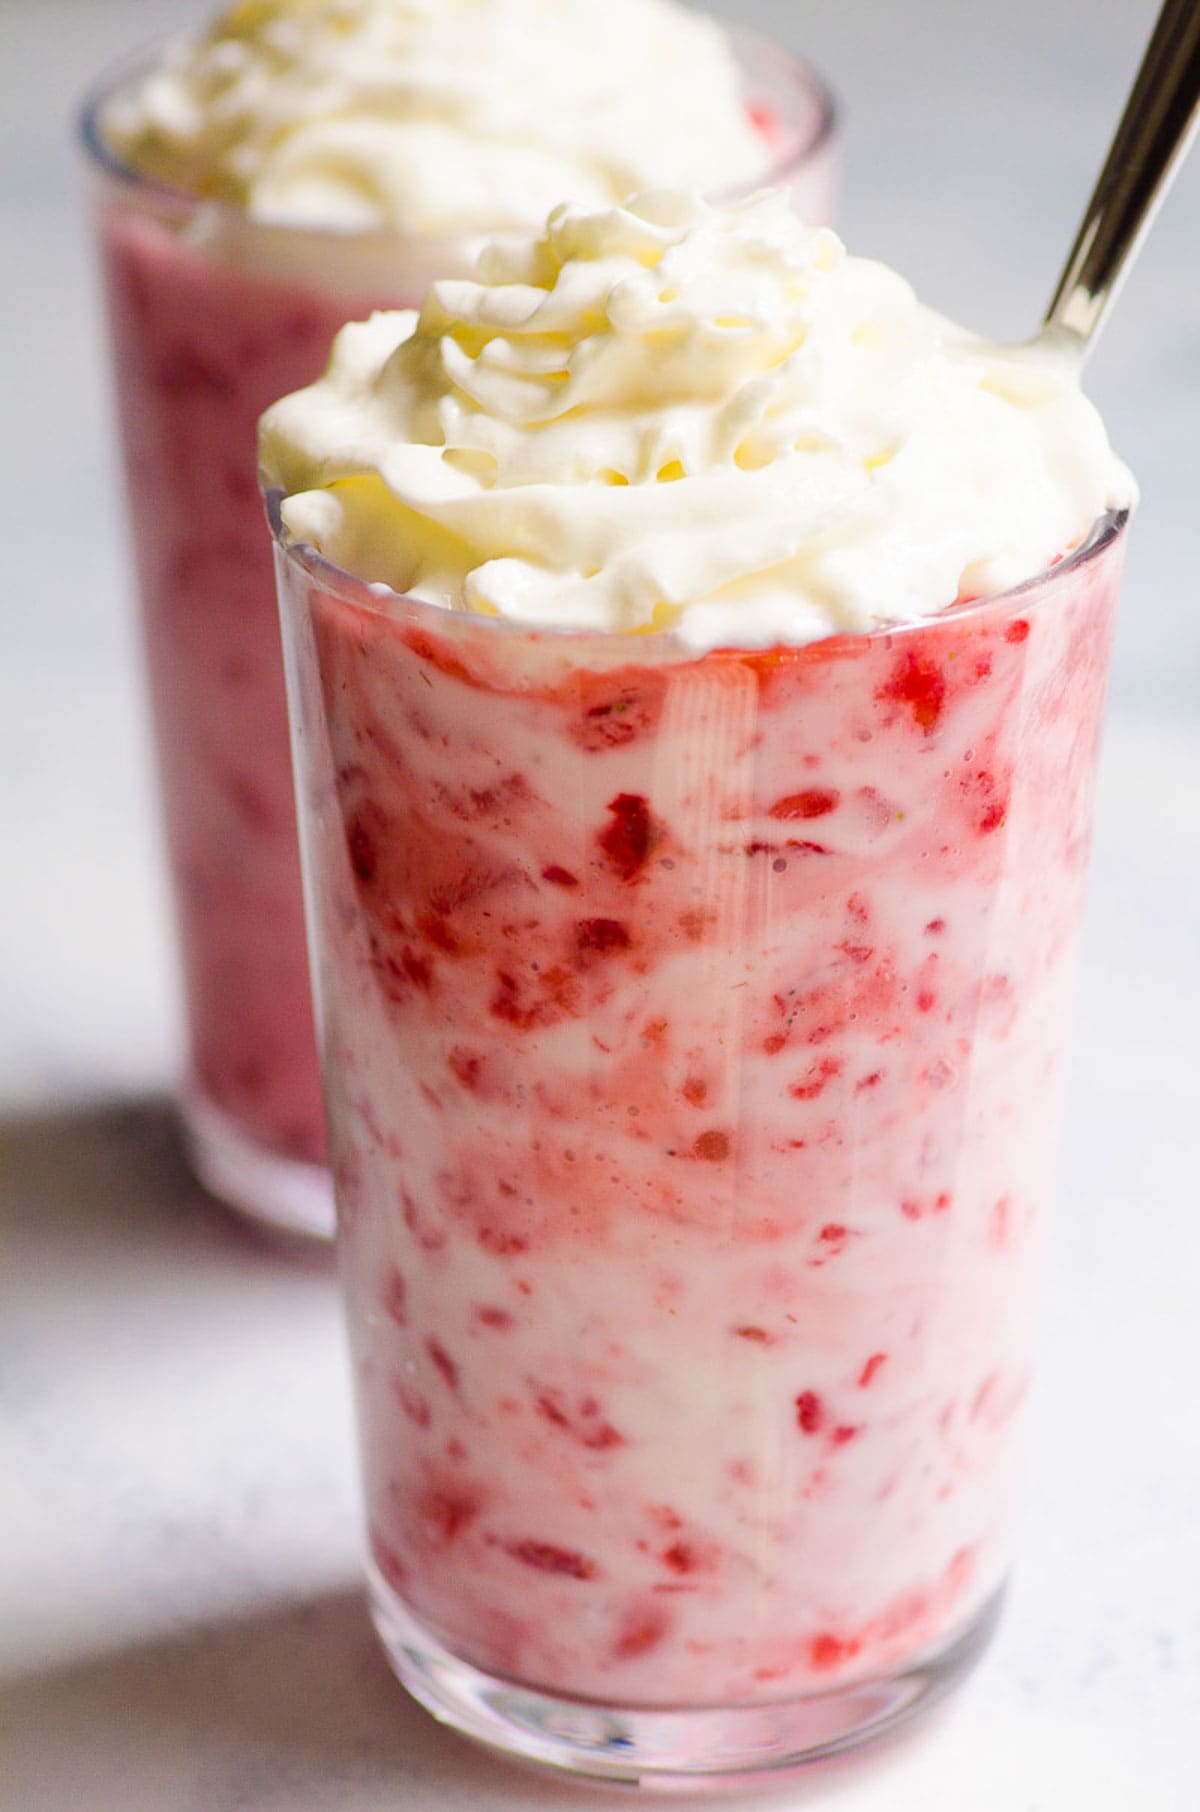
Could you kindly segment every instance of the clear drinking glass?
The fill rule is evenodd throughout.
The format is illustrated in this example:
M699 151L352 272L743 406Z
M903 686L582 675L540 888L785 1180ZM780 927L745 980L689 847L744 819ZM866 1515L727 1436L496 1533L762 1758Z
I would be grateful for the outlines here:
M167 190L123 166L105 146L103 120L110 98L142 77L154 59L143 59L102 84L85 109L83 128L106 291L168 850L184 976L190 1051L182 1109L194 1167L209 1189L250 1215L294 1230L329 1235L333 1219L308 982L277 610L256 479L256 420L268 404L319 375L337 327L378 307L418 304L430 280L466 269L480 239L270 227L230 207ZM776 46L742 33L734 34L749 107L764 132L764 181L788 185L800 210L823 222L832 211L838 148L831 97L810 66Z
M1126 519L1106 517L1082 548L1027 585L914 625L789 649L688 654L666 638L536 633L370 588L284 540L273 508L306 880L365 1482L374 1618L397 1673L419 1700L461 1730L520 1756L607 1778L733 1777L830 1752L897 1723L959 1680L987 1642L1009 1565L1034 1310L1059 1132L1062 1064L1084 887L1094 770Z

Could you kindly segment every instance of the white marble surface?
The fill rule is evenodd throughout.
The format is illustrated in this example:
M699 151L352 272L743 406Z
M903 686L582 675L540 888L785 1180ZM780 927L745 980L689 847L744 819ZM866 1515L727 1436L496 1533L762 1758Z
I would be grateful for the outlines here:
M163 1107L178 1031L92 289L64 122L71 96L104 58L201 9L187 0L6 0L0 15L0 224L18 253L6 268L0 481L12 586L0 633L0 1649L0 1812L482 1812L611 1804L611 1796L535 1780L474 1753L409 1706L376 1654L356 1590L356 1495L335 1293L327 1265L256 1241L206 1203L182 1170ZM1200 1803L1200 1333L1193 1305L1200 1276L1200 935L1200 616L1195 607L1194 425L1200 400L1198 166L1187 172L1095 364L1095 388L1148 492L1134 541L1102 786L1080 1026L1020 1573L997 1646L957 1703L914 1739L808 1776L761 1803L855 1812L1193 1812ZM802 15L762 0L740 14L812 49L841 77L850 125L845 218L853 241L905 265L931 298L998 331L1022 331L1036 313L1152 6L1077 0L977 9L946 0L812 4Z

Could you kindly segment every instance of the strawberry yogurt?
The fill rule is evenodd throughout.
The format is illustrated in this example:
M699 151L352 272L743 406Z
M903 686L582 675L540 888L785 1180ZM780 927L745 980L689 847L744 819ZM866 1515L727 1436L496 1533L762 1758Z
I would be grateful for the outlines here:
M463 268L482 227L535 218L563 192L618 196L649 170L650 150L628 120L667 57L675 68L654 155L717 185L754 175L773 160L795 182L797 201L824 219L831 204L832 162L827 99L804 67L754 40L739 41L737 60L717 27L660 0L622 0L621 19L644 53L607 112L580 99L613 56L614 30L590 4L546 9L545 0L491 0L483 10L440 4L400 8L369 0L234 7L206 36L118 83L91 114L86 133L97 171L96 199L169 854L183 964L190 1044L185 1114L194 1160L208 1186L251 1214L314 1233L331 1231L323 1110L312 1024L276 607L254 470L254 424L270 401L314 379L346 318L419 298L432 275ZM536 26L541 60L526 90L508 80L505 60ZM489 60L465 72L459 52L464 30L489 33ZM538 118L518 131L513 98L520 91ZM612 159L608 133L619 133L624 162Z
M1054 349L994 349L924 311L901 281L797 225L773 196L722 211L660 195L603 215L560 209L536 246L488 254L472 282L436 284L422 311L345 329L324 381L268 412L260 445L275 523L378 1624L402 1678L444 1718L521 1754L619 1777L774 1766L877 1728L947 1682L990 1617L1008 1567L1040 1252L1053 1186L1065 1034L1083 892L1095 754L1131 483Z
M602 667L544 645L371 613L314 583L308 701L321 758L311 775L328 1064L373 1554L383 1577L449 1646L482 1668L620 1703L720 1704L807 1690L890 1666L966 1624L1004 1578L1040 1233L1052 1190L1057 1104L1117 556L1111 541L1034 593L894 635L834 639L803 650Z

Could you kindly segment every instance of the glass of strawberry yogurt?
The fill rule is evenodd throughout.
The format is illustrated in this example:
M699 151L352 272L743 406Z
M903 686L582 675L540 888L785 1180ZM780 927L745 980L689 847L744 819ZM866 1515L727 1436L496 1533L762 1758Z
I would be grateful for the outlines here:
M483 232L537 219L561 193L621 195L660 163L684 171L699 163L714 186L783 180L809 217L825 220L832 209L837 145L830 94L808 66L782 49L661 4L621 0L621 15L642 51L619 107L594 100L614 38L594 7L498 0L481 10L441 4L396 9L383 0L326 0L316 7L273 0L258 8L234 7L203 41L132 63L103 83L86 106L83 129L105 285L189 1032L182 1112L193 1164L208 1188L247 1214L293 1231L328 1235L334 1223L307 970L277 611L255 475L254 424L268 403L318 375L336 329L349 317L419 299L431 276L466 268ZM658 92L664 57L674 72L652 152L632 113L642 89ZM461 71L463 33L491 32L481 75ZM510 81L512 55L532 36L540 47L523 89ZM545 121L521 138L521 105Z
M404 1684L444 1721L523 1758L620 1780L729 1779L823 1755L894 1725L953 1686L987 1643L1008 1571L1043 1233L1051 1203L1063 1065L1108 651L1132 487L1074 379L1048 352L994 348L922 309L901 280L791 221L779 196L723 210L660 195L602 215L561 209L536 247L486 254L473 281L435 285L423 310L345 329L324 381L268 412L261 451L274 531L378 1630Z

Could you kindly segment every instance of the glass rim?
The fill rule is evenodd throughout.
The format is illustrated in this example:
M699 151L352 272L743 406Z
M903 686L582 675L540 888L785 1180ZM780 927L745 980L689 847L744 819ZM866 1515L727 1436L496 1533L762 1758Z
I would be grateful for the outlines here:
M369 615L393 621L421 617L470 625L489 637L535 639L565 646L584 643L614 647L630 644L629 664L647 664L671 656L675 661L699 660L713 654L729 657L762 655L777 650L797 655L833 640L867 644L910 634L933 627L1033 607L1056 582L1087 569L1121 540L1131 514L1131 507L1109 508L1094 521L1087 535L1062 558L1014 586L949 605L931 615L878 624L866 630L835 630L808 643L779 643L764 647L721 644L711 649L693 649L672 630L637 635L627 630L564 628L456 609L395 590L384 582L367 581L336 565L310 543L290 540L282 518L282 505L289 494L279 486L263 487L268 522L274 542L285 559L317 583L323 591Z
M327 222L259 219L229 200L206 197L147 175L120 157L105 140L100 119L105 106L127 84L157 67L166 48L187 38L175 34L109 64L85 90L76 110L76 139L89 167L128 193L146 197L162 210L186 216L203 210L215 218L235 220L242 229L332 238L350 244L397 238L414 243L462 242L489 235L495 230L483 225L440 233L414 232L399 226L349 227ZM828 80L805 56L765 34L721 22L742 75L752 74L752 58L768 57L786 71L789 87L815 103L815 118L804 136L791 131L782 150L754 177L714 193L714 199L729 199L788 182L830 150L840 133L841 107Z

